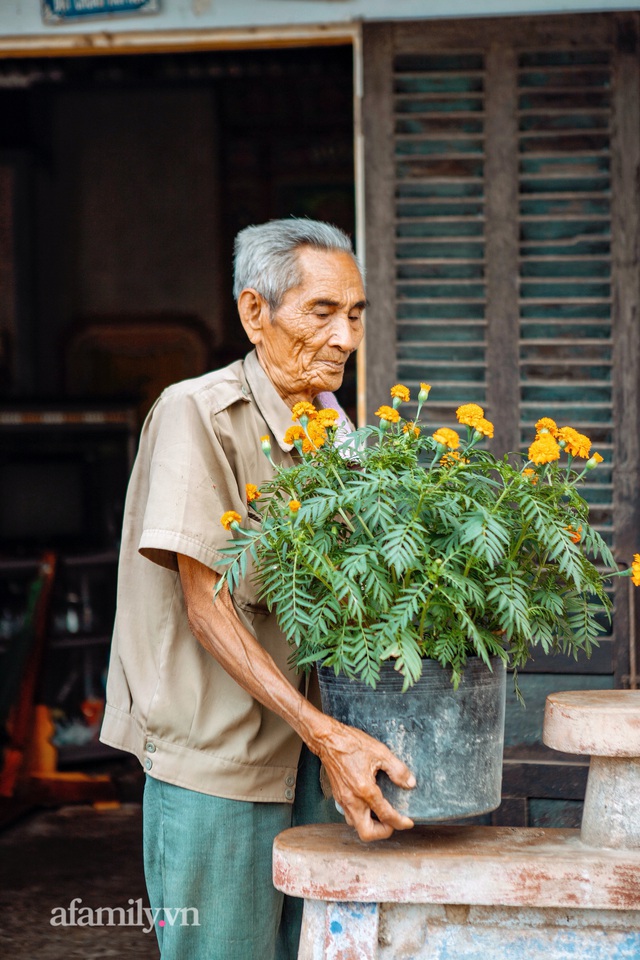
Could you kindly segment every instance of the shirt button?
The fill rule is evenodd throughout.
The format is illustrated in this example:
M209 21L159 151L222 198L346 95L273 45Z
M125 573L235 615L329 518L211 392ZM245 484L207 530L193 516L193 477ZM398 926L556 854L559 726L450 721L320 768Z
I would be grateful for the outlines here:
M147 742L145 746L146 751L150 753L155 753L156 749L155 745L151 742Z
M144 765L147 770L151 769L153 764L151 759L150 758L146 758L144 762Z
M295 784L295 777L291 774L286 776L285 780L285 784L288 786L294 786Z
M284 795L287 800L292 800L294 797L294 791L290 788L288 788L284 791Z

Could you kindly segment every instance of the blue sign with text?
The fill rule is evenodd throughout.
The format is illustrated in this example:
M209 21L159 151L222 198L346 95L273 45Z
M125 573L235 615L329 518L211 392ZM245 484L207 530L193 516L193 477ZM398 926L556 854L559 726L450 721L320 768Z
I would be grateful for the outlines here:
M43 0L43 16L46 21L61 21L89 16L97 16L140 13L150 13L157 12L159 8L159 0Z

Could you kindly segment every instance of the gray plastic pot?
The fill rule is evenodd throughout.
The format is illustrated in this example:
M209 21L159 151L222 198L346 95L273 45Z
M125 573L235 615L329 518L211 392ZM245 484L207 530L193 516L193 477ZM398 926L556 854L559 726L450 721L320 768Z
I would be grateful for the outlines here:
M423 674L415 685L402 694L403 677L393 668L393 661L386 661L382 666L380 681L374 689L362 682L335 675L333 668L320 667L318 671L323 710L340 721L363 730L386 744L415 774L418 786L409 791L398 787L381 771L377 780L384 795L396 809L419 823L433 823L483 814L497 808L501 801L502 770L506 684L506 668L500 658L492 658L492 671L478 658L469 658L457 692L452 688L450 671L442 669L436 661L423 660Z

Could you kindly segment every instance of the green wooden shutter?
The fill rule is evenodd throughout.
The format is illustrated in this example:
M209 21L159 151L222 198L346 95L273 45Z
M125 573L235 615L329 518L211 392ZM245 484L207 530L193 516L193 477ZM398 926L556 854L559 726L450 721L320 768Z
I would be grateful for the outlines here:
M585 489L595 523L623 561L640 549L640 200L636 181L640 164L640 82L637 13L584 16L375 24L364 26L364 99L366 252L370 306L367 317L366 390L369 412L386 399L388 387L398 379L415 388L421 379L434 384L428 410L435 422L454 425L454 408L463 401L480 402L496 425L495 452L529 446L537 418L546 415L588 434L605 461L589 478ZM495 822L576 824L588 769L584 759L554 756L540 743L545 695L554 690L636 685L637 617L629 607L629 580L618 583L613 631L589 661L539 656L521 679L528 705L524 714L512 699L508 706L504 804Z

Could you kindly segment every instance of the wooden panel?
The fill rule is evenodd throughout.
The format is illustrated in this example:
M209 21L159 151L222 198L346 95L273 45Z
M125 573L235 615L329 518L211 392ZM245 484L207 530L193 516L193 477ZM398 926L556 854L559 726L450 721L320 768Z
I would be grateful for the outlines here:
M417 22L401 21L395 25L395 37L396 47L408 53L416 51L453 49L464 50L472 46L476 49L487 48L494 42L502 43L507 42L515 47L526 48L536 46L545 49L564 47L568 43L577 49L586 45L598 47L611 43L615 28L615 22L611 15L591 13L587 16L582 15L485 18L460 20L426 21Z
M365 363L366 416L370 423L377 405L387 401L389 390L396 378L395 363L396 341L394 289L394 179L392 89L392 30L389 24L363 26L363 126L365 149L365 263L369 305L366 312Z
M519 331L518 316L518 203L516 55L512 46L495 42L487 55L486 99L486 216L487 352L489 360L487 371L487 398L488 414L495 427L491 449L500 458L506 451L518 449L518 415L520 399L518 368Z
M619 16L618 54L615 62L612 142L613 224L612 253L612 304L614 393L613 398L616 426L614 513L616 519L614 549L617 559L629 563L633 553L640 551L640 429L640 198L638 190L640 179L640 73L638 47L638 14ZM616 593L616 624L620 638L616 648L616 680L619 685L637 687L638 641L640 604L631 605L633 586L627 580L618 582Z
M551 760L544 762L531 762L507 759L504 764L503 773L503 794L507 797L529 797L555 799L584 800L589 764L588 760L570 763L561 763Z

